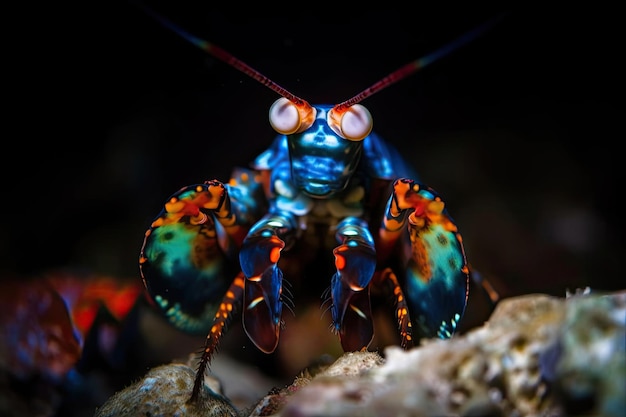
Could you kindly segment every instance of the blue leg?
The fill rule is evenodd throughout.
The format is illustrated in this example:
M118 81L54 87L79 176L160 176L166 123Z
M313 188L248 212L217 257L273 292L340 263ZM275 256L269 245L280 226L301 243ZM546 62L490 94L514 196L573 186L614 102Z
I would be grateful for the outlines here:
M370 302L369 285L376 267L376 254L373 239L364 220L353 217L347 217L337 227L336 237L340 245L334 249L336 272L331 280L332 314L333 324L340 338L344 351L359 351L367 348L373 337L373 327Z
M246 333L256 346L265 353L270 353L274 351L278 343L281 326L282 302L281 296L283 274L277 264L282 250L285 248L285 241L289 242L296 230L297 223L293 215L285 212L276 212L267 215L254 225L244 240L239 256L242 270L245 277L245 285L243 301L243 322Z

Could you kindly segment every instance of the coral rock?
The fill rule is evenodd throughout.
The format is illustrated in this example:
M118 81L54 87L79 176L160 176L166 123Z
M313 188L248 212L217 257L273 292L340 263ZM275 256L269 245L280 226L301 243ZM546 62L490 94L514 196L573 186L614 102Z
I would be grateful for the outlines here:
M535 294L501 300L488 322L481 327L447 340L429 340L410 350L387 347L384 358L375 352L346 353L335 362L314 375L304 373L284 389L275 389L240 415L286 417L327 416L476 416L557 417L577 415L611 417L623 417L626 407L626 291L609 294L578 294L564 298ZM144 379L113 397L96 413L96 417L143 415L212 416L238 414L229 401L205 387L199 405L186 404L193 384L193 371L189 366L171 365L154 369Z
M501 302L488 322L480 328L448 340L434 340L407 351L394 347L386 348L384 364L360 371L357 365L333 369L344 369L343 374L332 376L320 374L295 392L276 415L291 417L330 415L337 416L370 416L391 415L414 416L448 415L469 416L559 416L574 415L618 417L626 408L626 365L624 344L626 339L626 292L604 295L578 295L567 299L536 294L506 299ZM360 357L371 353L355 353L350 355L357 364Z
M112 396L103 406L96 411L94 417L129 417L140 416L163 417L228 416L238 416L237 412L228 400L205 385L197 402L193 403L187 403L193 387L195 372L187 366L182 364L171 364L161 366L153 369L146 374L144 378Z

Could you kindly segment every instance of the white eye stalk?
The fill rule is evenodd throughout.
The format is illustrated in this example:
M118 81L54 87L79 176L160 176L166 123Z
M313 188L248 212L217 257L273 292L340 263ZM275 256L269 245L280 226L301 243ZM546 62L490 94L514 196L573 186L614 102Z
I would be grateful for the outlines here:
M359 104L354 104L342 112L337 112L334 108L330 110L328 114L327 123L336 134L346 139L354 141L360 141L369 135L373 127L373 120L369 111L363 106Z
M269 120L271 125L278 133L286 135L302 132L310 127L315 119L316 114L316 110L306 102L302 105L298 105L285 97L281 97L272 104L269 111Z
M287 135L294 133L297 131L301 124L299 115L296 107L292 102L282 96L271 105L269 112L269 120L272 127L279 133Z

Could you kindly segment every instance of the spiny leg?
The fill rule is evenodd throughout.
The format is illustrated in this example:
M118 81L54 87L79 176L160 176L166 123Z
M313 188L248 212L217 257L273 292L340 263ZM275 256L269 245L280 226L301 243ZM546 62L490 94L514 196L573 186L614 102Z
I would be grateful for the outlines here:
M403 349L408 349L413 345L412 336L412 326L407 303L399 281L391 268L387 268L381 272L377 279L384 283L388 284L391 288L393 293L396 309L395 307L396 318L398 323L398 327L401 338L401 342L400 344Z
M332 315L334 327L339 336L344 352L365 350L373 338L373 327L370 301L369 284L374 273L376 265L376 253L373 239L364 220L354 217L348 217L337 225L336 238L341 245L334 249L336 272L331 279Z
M262 185L260 176L253 171L236 169L230 181L227 186L217 180L206 181L205 184L209 197L203 207L212 210L213 215L218 221L234 246L228 246L228 242L222 239L222 247L233 248L244 245L244 239L247 231L252 223L259 215L264 205L264 201L260 199L262 192ZM212 326L207 336L196 374L190 402L197 399L204 382L204 375L217 348L220 340L231 317L235 306L239 304L244 297L245 283L245 275L243 269L235 278L226 292L215 314Z
M204 382L205 373L209 366L213 355L216 353L220 339L233 314L235 308L240 302L242 298L244 287L244 276L241 271L231 284L224 297L215 315L212 326L206 338L205 345L196 372L192 394L189 401L193 402L197 399Z
M408 229L409 243L402 241L402 245L408 245L405 251L408 255L405 261L405 295L411 314L414 336L448 338L453 334L465 310L469 288L469 271L462 242L462 238L454 222L445 209L445 204L437 193L431 188L421 185L410 179L399 179L394 182L392 195L389 200L379 235L380 248L392 248Z

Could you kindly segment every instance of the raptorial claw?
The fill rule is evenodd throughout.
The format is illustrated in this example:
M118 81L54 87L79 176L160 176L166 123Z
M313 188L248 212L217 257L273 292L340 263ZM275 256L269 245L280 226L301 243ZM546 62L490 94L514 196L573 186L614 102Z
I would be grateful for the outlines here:
M395 181L393 187L393 194L389 206L389 213L396 217L406 210L413 209L409 214L409 221L416 226L421 227L425 226L425 220L441 215L444 211L445 205L435 191L428 187L422 186L413 180L404 178ZM456 226L451 226L456 230Z
M251 229L244 241L239 255L241 267L246 278L245 283L243 306L243 322L246 333L256 346L265 353L270 353L274 351L278 343L281 325L282 305L281 295L283 274L277 264L280 258L280 253L286 247L283 238L288 237L295 228L295 222L292 216L280 213L266 216Z
M380 232L381 247L386 248L392 247L406 229L410 238L410 253L406 262L405 293L411 314L415 334L419 337L431 337L448 338L454 333L466 307L469 287L469 271L461 238L456 225L445 209L445 204L437 192L410 179L402 178L394 182L392 195L388 201L386 213Z
M369 284L374 273L376 265L376 256L373 239L364 220L352 217L348 217L338 225L336 236L341 245L334 249L336 271L331 280L332 314L334 326L339 335L344 351L359 351L368 346L373 338L373 327L370 302Z
M373 327L369 288L365 288L357 291L351 289L341 278L340 274L335 274L332 279L331 284L331 295L333 299L332 313L334 326L339 336L342 348L346 352L350 352L359 351L368 347L373 338L374 331Z
M282 284L277 284L282 282L283 276L282 272L278 267L274 267L259 281L253 281L247 280L245 284L244 299L243 324L246 333L252 342L256 345L258 349L265 353L270 353L274 351L278 343L281 326L282 304L280 297L282 289Z
M236 273L236 266L224 255L233 249L228 240L219 238L220 228L210 212L205 206L210 197L207 186L202 183L183 188L169 198L160 214L153 222L146 234L140 255L140 271L146 288L152 300L175 326L188 332L204 332L211 323L222 296L230 284L225 277L232 276Z
M209 327L233 276L238 275L239 267L236 262L236 252L250 225L259 218L264 207L261 203L262 185L258 177L252 169L235 169L228 185L215 180L183 187L168 198L159 214L146 232L139 260L141 275L150 298L174 326L185 331L195 333L204 332Z
M248 336L261 351L268 353L273 352L278 343L282 310L282 304L280 297L282 290L282 273L277 264L281 251L286 244L269 230L262 232L259 236L248 237L245 241L240 253L240 258L243 271L246 277L243 306L243 320L244 328Z

